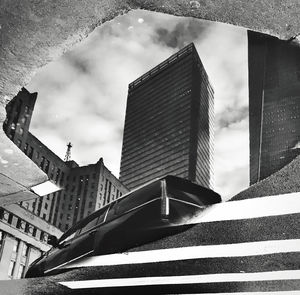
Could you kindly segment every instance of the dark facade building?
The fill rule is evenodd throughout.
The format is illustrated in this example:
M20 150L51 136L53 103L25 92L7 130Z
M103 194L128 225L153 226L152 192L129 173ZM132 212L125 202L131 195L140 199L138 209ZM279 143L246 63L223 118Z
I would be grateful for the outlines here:
M213 140L213 121L214 117L213 108L213 91L204 68L194 45L190 44L133 82L129 86L124 131L120 175L120 179L128 188L132 189L153 179L168 174L179 176L190 180L207 187L211 187L213 176L212 164Z
M19 204L8 205L0 209L0 279L21 278L29 264L39 256L41 252L48 250L47 239L48 235L52 234L59 236L76 222L121 196L129 190L110 172L104 164L102 158L95 164L80 167L75 161L64 161L43 144L39 139L29 132L29 126L38 93L29 93L24 87L18 94L7 106L7 117L3 127L8 136L34 163L40 167L61 190L33 200L24 201Z
M299 47L294 45L289 42L255 32L248 31L249 78L249 100L250 156L250 184L253 184L269 176L282 168L300 154L300 52Z

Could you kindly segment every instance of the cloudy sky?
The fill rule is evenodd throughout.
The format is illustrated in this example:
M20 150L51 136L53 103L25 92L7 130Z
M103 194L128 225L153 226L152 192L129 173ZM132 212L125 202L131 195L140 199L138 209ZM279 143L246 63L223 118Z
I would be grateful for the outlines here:
M83 165L97 162L102 156L107 167L118 177L119 171L123 130L128 84L189 43L194 42L215 91L215 189L226 199L248 186L249 145L248 140L248 97L247 74L247 49L246 30L222 24L141 11L136 11L119 17L95 30L89 37L59 59L40 70L27 87L30 92L38 92L38 97L31 125L31 132L63 159L66 151L66 145L70 140L73 144L72 159Z

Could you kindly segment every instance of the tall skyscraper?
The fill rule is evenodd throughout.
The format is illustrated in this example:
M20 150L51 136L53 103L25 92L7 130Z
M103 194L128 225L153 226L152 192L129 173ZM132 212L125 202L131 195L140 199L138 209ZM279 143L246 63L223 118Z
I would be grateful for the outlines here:
M129 85L123 140L122 155L120 173L120 179L128 188L132 189L153 179L168 174L179 176L207 187L212 187L213 172L212 168L213 140L213 121L214 117L213 108L213 91L202 63L195 48L194 44L190 44L136 80Z
M300 51L299 47L292 44L267 35L249 31L248 36L249 76L249 99L250 155L250 184L253 184L269 176L282 168L300 154Z

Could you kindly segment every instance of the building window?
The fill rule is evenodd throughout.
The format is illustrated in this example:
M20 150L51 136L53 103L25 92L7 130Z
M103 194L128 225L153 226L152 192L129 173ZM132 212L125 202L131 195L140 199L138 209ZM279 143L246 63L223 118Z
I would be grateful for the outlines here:
M50 178L53 179L54 178L54 174L55 168L53 165L51 169Z
M13 251L12 249L13 253L17 253L19 249L19 244L20 244L19 240L15 240L14 242Z
M26 222L23 220L19 218L18 218L16 227L21 230L24 231L25 231L26 226Z
M38 229L34 227L32 231L32 236L35 237L36 237L37 230ZM30 228L29 231L30 233Z
M20 267L19 265L18 273L16 278L19 279L23 277L25 272L25 268L27 263L27 259L29 247L28 246L25 242L23 245L23 246L20 262Z
M2 252L2 251L4 247L5 237L5 233L2 231L0 231L0 260L1 262Z
M47 238L48 236L45 232L41 231L40 237L40 241L45 242L47 241Z
M43 197L39 197L38 200L38 204L37 215L40 216L43 202Z
M65 177L64 172L61 172L60 186L61 185L63 185L64 179L64 175Z
M27 257L28 249L28 248L27 244L24 244L23 247L22 253L22 257Z
M32 228L29 223L26 223L25 232L28 233L32 233Z
M9 213L7 222L10 224L12 223L13 218L13 214Z
M49 171L50 161L48 160L46 160L46 165L44 170L47 174Z
M14 240L13 248L12 251L11 258L8 271L8 275L9 277L13 277L14 272L15 270L17 255L19 249L20 241L18 240Z
M30 146L29 155L28 155L30 159L32 159L34 151L33 147Z
M43 169L44 167L45 162L45 158L46 157L42 156L40 164L40 168Z
M16 262L12 260L11 260L9 265L8 274L9 277L12 277L14 272Z
M29 145L27 144L29 143L26 143L23 151L24 151L25 154L27 154Z
M57 183L60 175L60 171L61 172L59 168L58 168L56 173L55 182Z
M4 213L5 213L4 209L0 207L0 218L1 220L4 219Z

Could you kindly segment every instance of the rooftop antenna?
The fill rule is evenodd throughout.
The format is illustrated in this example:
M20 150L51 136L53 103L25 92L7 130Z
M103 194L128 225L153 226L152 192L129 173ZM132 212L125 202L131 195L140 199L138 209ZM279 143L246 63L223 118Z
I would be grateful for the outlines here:
M71 151L72 145L70 141L67 146L67 149L66 154L64 160L66 162L71 160Z

